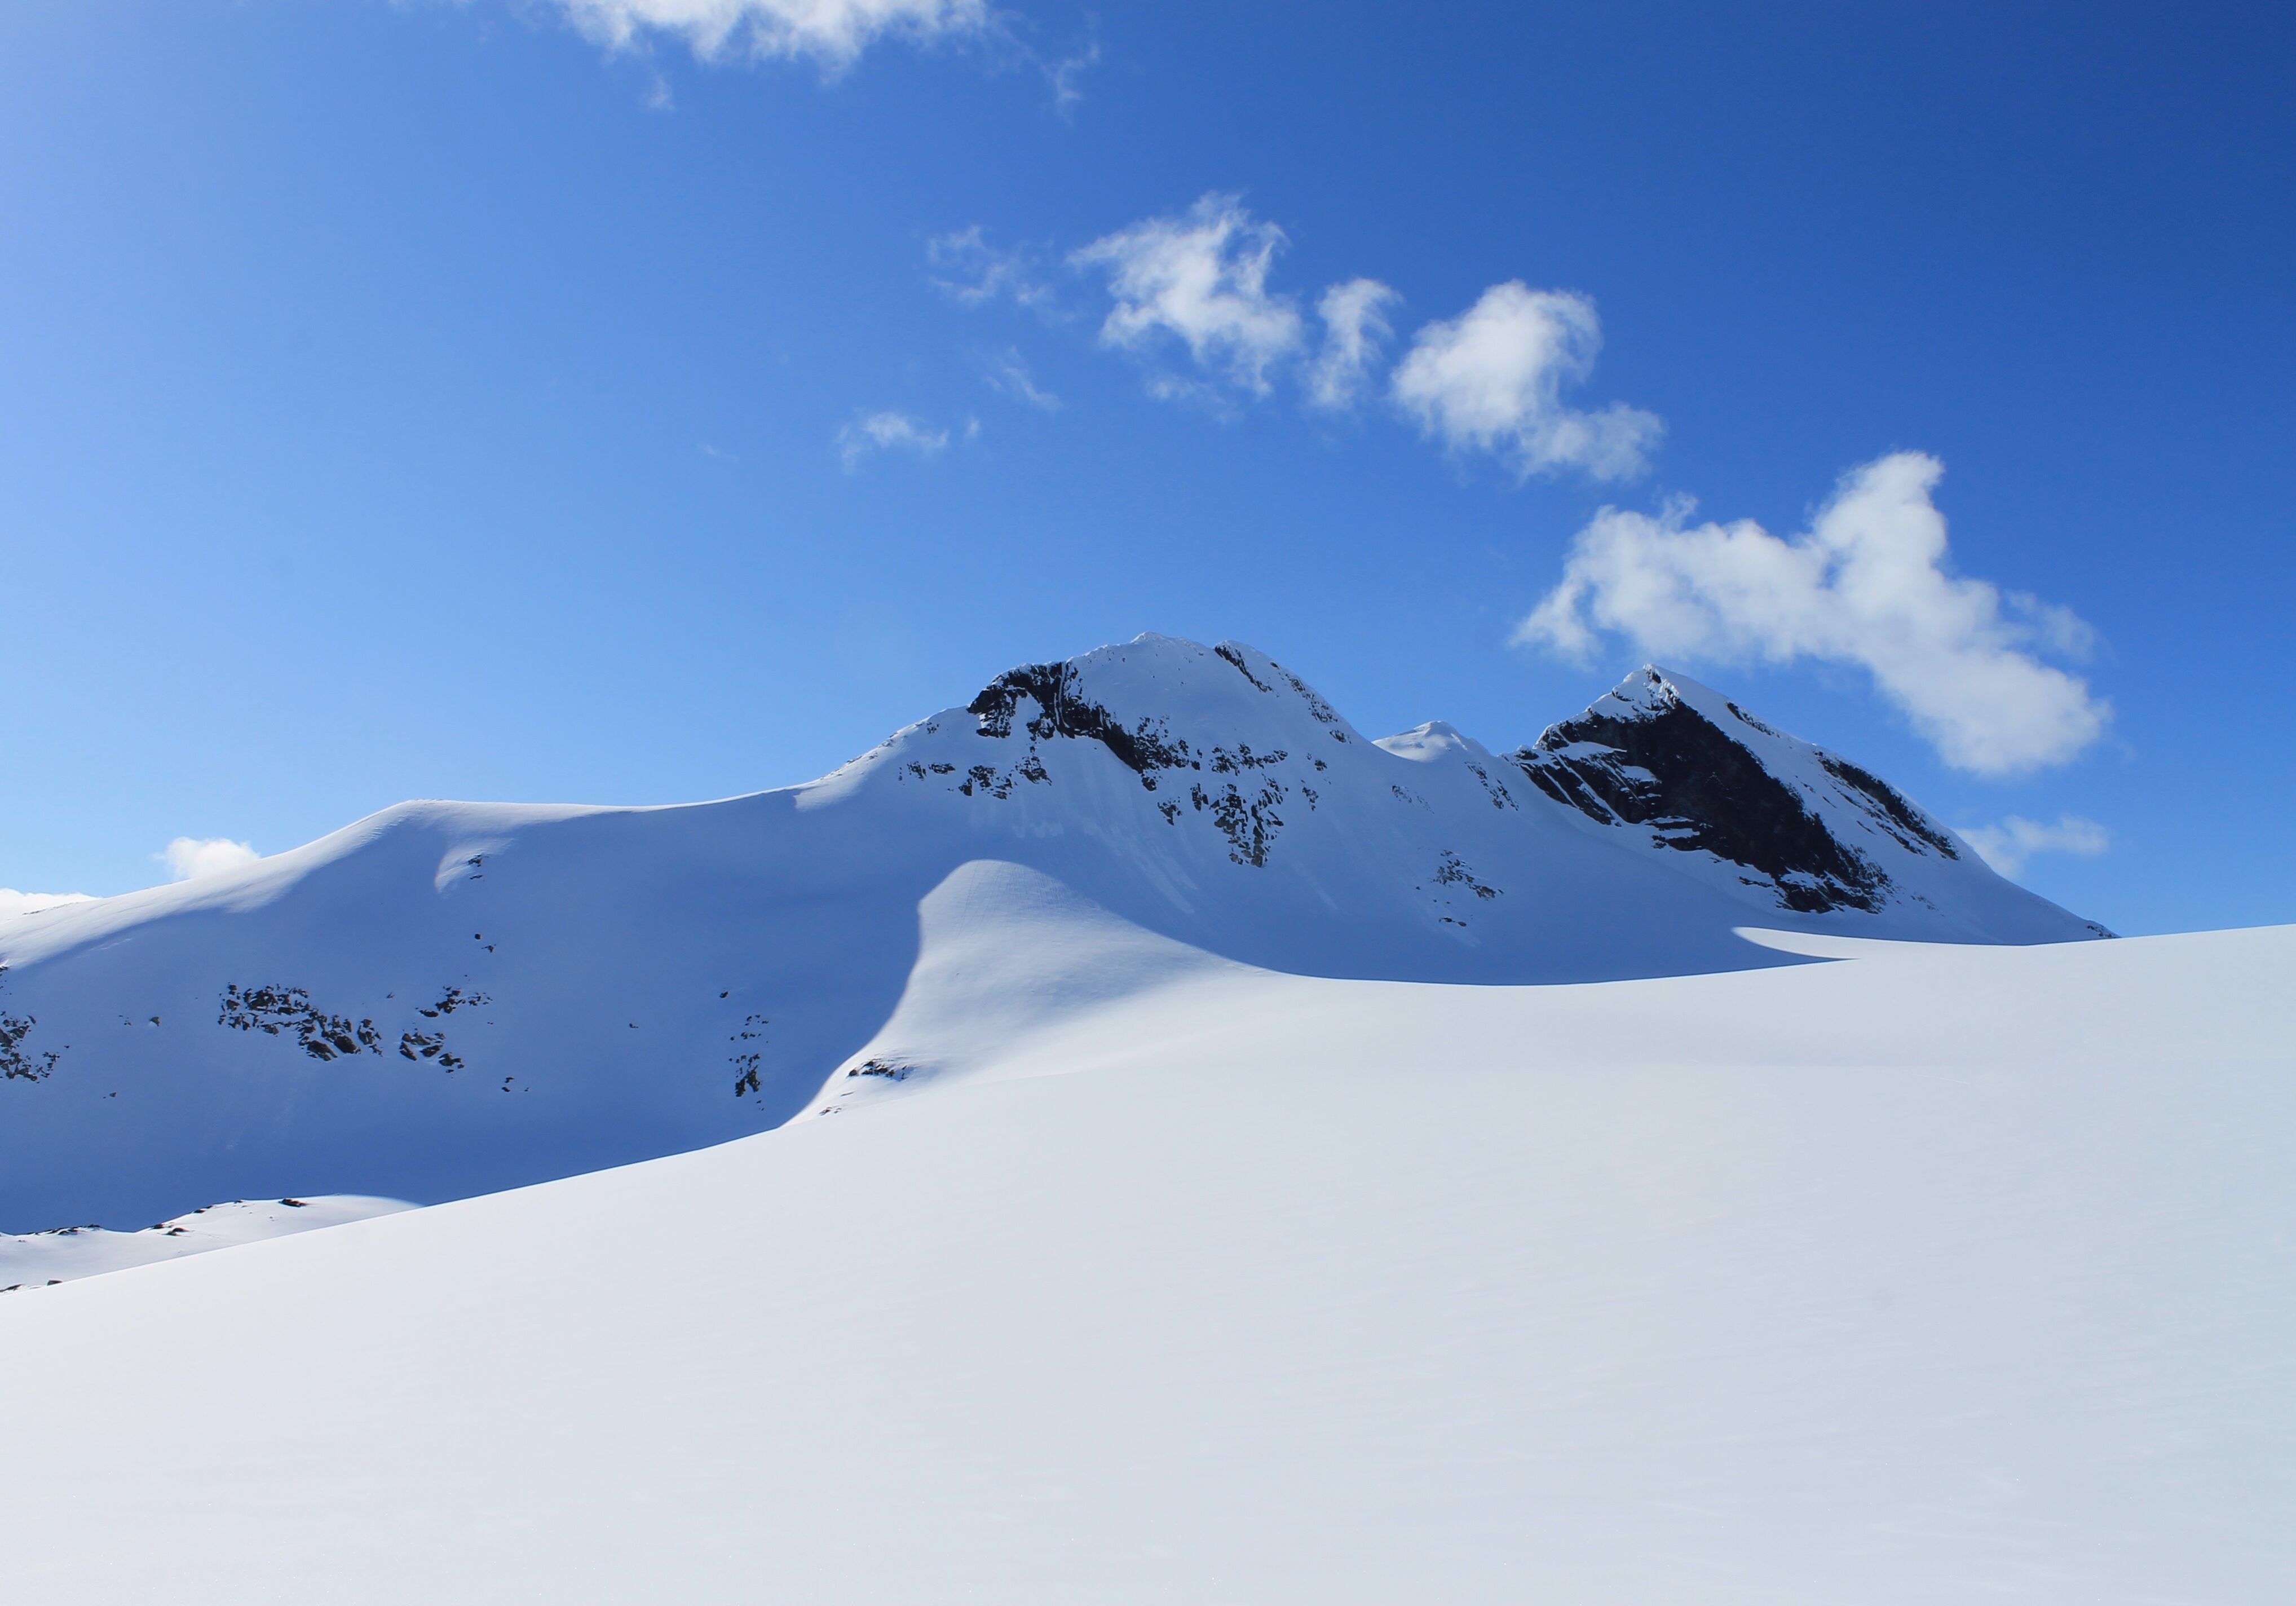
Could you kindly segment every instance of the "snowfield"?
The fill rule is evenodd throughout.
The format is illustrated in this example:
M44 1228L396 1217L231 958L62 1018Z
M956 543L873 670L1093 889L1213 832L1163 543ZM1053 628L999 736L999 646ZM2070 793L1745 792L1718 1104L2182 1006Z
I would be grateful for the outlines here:
M2004 948L1756 933L1772 967L1596 983L1476 987L1273 974L1140 928L1036 868L968 862L931 891L898 1003L791 1125L715 1148L0 1298L0 1487L15 1596L46 1602L2283 1602L2296 1592L2296 928Z

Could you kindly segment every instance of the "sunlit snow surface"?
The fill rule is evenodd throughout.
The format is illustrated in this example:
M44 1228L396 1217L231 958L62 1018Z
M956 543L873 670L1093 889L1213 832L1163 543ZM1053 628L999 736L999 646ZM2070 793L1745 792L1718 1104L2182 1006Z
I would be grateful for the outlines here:
M831 1077L807 1121L701 1151L0 1299L0 1485L15 1594L45 1602L2282 1602L2296 1597L2296 928L2016 948L1769 940L1853 957L1728 973L1548 987L1464 987L1272 975L1137 930L1029 869L971 864L933 892L913 975L882 1032ZM914 1075L847 1075L873 1059Z

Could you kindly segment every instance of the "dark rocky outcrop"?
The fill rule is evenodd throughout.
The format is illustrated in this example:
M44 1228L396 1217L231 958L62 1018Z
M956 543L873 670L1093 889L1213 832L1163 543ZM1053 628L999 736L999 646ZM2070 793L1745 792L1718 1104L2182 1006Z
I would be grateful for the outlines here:
M1602 706L1548 728L1535 744L1508 756L1542 791L1599 822L1649 826L1659 844L1683 851L1702 850L1758 872L1775 887L1782 906L1808 914L1843 908L1877 911L1890 883L1887 875L1857 849L1839 840L1802 794L1774 775L1748 747L1668 689L1644 705L1616 704L1619 713ZM1949 844L1892 790L1864 771L1826 756L1828 770L1873 799L1875 807L1911 834L1955 857Z

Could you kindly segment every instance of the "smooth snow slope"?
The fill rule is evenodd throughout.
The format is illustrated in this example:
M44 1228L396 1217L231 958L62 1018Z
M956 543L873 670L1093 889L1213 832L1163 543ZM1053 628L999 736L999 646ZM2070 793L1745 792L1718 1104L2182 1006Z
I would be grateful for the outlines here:
M241 872L0 922L0 1227L24 1232L93 1220L128 1228L221 1199L357 1192L434 1201L700 1146L784 1121L888 1021L918 955L920 903L963 864L986 857L1025 863L1144 931L1234 962L1309 975L1504 983L1652 976L1778 963L1732 933L1749 920L1872 935L2028 942L2089 935L2091 927L1964 858L1948 863L1875 837L1876 868L1924 896L1818 914L1780 909L1774 889L1553 800L1525 774L1445 727L1374 744L1295 676L1249 648L1151 637L1002 676L968 706L917 723L818 783L713 803L650 810L412 802Z
M0 1299L0 1483L14 1592L45 1602L2280 1602L2296 1594L2296 928L2013 949L1772 940L1862 956L1759 971L1544 987L1469 987L1277 976L1172 953L1021 869L968 866L902 1007L966 1074L880 1084L902 1095L707 1151ZM1047 958L1034 1003L982 997L979 923ZM1113 955L1104 986L1054 959L1076 946ZM965 1012L967 993L1000 1016L1007 1053Z

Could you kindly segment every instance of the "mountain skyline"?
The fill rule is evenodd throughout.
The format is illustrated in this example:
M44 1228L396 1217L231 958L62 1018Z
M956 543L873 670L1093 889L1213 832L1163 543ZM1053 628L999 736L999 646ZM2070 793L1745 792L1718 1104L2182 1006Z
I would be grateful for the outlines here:
M2057 943L2110 933L1996 875L1942 824L1870 771L1781 733L1698 682L1644 669L1588 709L1504 757L1439 723L1374 741L1294 672L1245 644L1145 635L1065 660L1019 667L809 783L706 803L654 807L404 802L293 850L150 890L0 921L0 1229L138 1225L226 1200L359 1194L431 1202L661 1155L756 1132L870 1086L929 1081L953 1049L913 1026L939 968L931 930L1027 930L1027 908L1118 933L1096 964L1136 987L1180 963L1367 980L1526 986L1748 970L1796 962L1745 928L1956 943ZM1076 962L1040 955L1034 972L980 984L987 997L1058 996ZM982 1002L967 998L955 1036L978 1041Z

